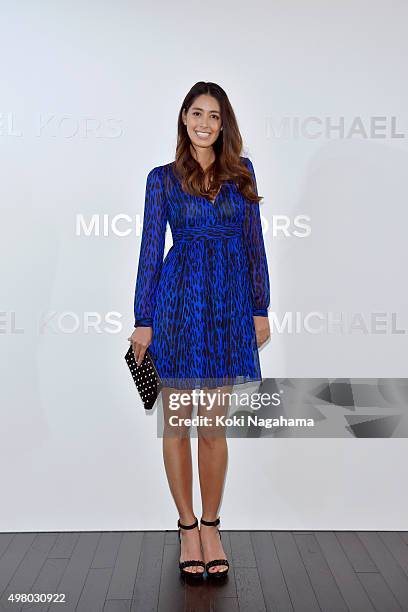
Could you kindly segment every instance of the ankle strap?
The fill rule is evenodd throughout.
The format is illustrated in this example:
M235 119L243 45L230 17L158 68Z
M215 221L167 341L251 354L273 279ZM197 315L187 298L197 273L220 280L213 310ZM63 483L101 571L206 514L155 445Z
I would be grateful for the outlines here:
M192 529L198 526L198 519L196 518L194 523L190 525L183 525L180 521L180 519L178 519L178 521L177 525L179 528L186 529Z
M207 521L202 518L200 520L201 523L207 526L217 526L220 522L220 517L219 517L214 521Z

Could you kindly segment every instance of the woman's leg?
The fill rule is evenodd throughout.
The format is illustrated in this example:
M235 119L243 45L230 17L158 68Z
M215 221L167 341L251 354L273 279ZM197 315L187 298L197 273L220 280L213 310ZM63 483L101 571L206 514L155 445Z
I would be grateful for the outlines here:
M200 484L203 510L202 518L207 521L213 521L217 518L224 484L228 457L228 449L225 434L225 427L221 424L216 424L216 416L228 416L230 403L228 394L232 391L233 386L226 386L215 389L204 388L206 398L200 404L198 412L199 416L209 416L208 424L198 426L198 456ZM218 531L218 527L200 525L200 535L203 548L205 562L215 559L225 558L225 554ZM227 566L220 565L209 568L209 572L225 571ZM212 406L208 411L207 406Z
M188 393L188 391L165 387L162 392L164 424L163 437L163 455L166 473L172 495L179 513L180 522L185 525L189 525L195 522L192 495L192 463L190 439L190 428L183 425L171 425L170 417L185 418L191 418L192 412L192 401L185 405L178 401L176 395L183 393ZM188 560L202 560L201 546L198 528L187 530L181 529L181 554L180 561ZM204 572L203 568L199 566L185 567L185 571L196 572ZM178 406L177 410L172 410L171 405L175 399Z

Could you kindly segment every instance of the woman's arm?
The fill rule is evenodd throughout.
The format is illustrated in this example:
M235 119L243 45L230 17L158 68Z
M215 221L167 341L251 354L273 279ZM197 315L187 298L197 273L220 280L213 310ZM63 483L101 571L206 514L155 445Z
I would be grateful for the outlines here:
M258 203L245 200L245 215L243 229L250 274L253 298L253 316L260 316L267 317L270 300L270 286L267 259L263 237L260 213L260 208ZM252 163L249 158L244 158L245 163L251 172L253 177L256 193L258 194L256 179L254 169Z
M142 239L140 249L134 303L134 327L152 327L156 296L156 291L162 268L167 220L165 195L164 194L162 174L162 166L151 169L147 177L143 222Z

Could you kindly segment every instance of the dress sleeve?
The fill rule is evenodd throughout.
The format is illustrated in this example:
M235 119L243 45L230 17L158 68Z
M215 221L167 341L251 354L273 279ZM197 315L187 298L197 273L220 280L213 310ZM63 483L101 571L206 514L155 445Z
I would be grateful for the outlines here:
M253 202L245 199L245 216L243 226L243 230L246 247L252 290L253 302L253 316L268 316L268 309L270 302L270 286L267 259L264 242L261 221L259 203ZM253 177L256 192L258 195L256 179L251 159L243 158Z
M156 297L156 291L162 268L167 220L166 203L162 179L161 166L151 169L147 177L143 221L143 226L135 291L134 304L134 327L145 326L152 328Z

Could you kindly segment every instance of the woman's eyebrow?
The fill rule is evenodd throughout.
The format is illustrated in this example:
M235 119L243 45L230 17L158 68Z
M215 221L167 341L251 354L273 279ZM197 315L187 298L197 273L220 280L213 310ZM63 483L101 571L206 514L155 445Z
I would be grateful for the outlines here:
M202 111L205 110L199 107L192 107L193 110L198 110ZM216 110L211 110L208 112L220 114L220 112Z

